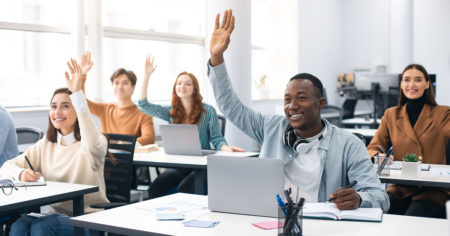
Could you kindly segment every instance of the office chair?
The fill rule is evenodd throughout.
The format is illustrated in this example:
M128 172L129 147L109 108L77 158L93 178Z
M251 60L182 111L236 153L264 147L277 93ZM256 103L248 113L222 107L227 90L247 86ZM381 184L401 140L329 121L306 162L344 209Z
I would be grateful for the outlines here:
M342 110L340 107L329 105L324 105L321 110L321 113L322 117L326 118L330 123L339 127L341 127L342 117Z
M225 136L225 132L226 118L224 116L220 115L218 115L219 124L221 128L222 135Z
M357 101L358 100L353 98L349 98L345 100L342 106L343 114L343 119L347 119L354 118L354 113Z
M450 140L447 141L446 150L446 164L449 165L450 165Z
M90 206L93 208L101 208L108 209L125 205L130 203L130 193L132 184L133 168L133 159L136 140L137 136L117 134L105 134L109 140L108 148L109 152L105 159L104 174L106 190L106 195L110 203L102 204L94 204ZM113 155L115 160L110 159L110 155Z
M17 135L19 148L20 153L23 153L30 146L38 141L42 138L44 134L43 131L37 128L31 127L20 127L16 128L16 130Z

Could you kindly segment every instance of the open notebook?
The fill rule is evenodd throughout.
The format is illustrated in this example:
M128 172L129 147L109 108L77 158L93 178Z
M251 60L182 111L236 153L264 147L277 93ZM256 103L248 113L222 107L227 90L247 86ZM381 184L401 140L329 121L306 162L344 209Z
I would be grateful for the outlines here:
M360 208L353 210L339 210L334 203L323 202L325 203L305 203L303 210L303 217L308 218L316 218L325 219L340 220L363 221L367 221L380 222L382 221L383 211L379 208Z
M46 185L45 179L42 175L39 180L35 182L29 182L15 181L11 179L0 179L0 186L4 186L13 185L16 187L31 186L42 186Z

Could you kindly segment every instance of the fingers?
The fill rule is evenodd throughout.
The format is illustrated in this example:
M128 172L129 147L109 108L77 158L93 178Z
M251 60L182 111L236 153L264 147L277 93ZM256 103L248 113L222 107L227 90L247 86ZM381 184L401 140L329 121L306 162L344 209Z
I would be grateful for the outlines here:
M218 29L220 25L220 14L219 12L216 16L215 23L215 29Z
M348 189L340 189L333 194L336 198L336 199L332 201L335 203L338 208L342 210L355 209L359 207L360 203L360 198L356 191L354 189L350 188Z
M65 74L66 82L69 82L70 81L70 77L68 72L66 70Z
M222 19L222 23L220 27L220 28L224 28L227 22L226 23L228 15L228 10L225 10L224 15Z
M69 68L71 73L73 74L74 73L74 69L68 60L67 64Z
M235 21L235 17L233 15L231 18L231 23L229 28L228 31L231 35L232 31L233 33Z
M230 146L231 150L234 152L245 152L245 150L241 148L232 146Z
M225 26L225 30L229 31L228 30L230 27L232 15L232 10L230 9L229 8L228 13Z
M34 182L40 179L40 173L32 171L31 169L27 169L23 171L20 176L20 180L24 182Z

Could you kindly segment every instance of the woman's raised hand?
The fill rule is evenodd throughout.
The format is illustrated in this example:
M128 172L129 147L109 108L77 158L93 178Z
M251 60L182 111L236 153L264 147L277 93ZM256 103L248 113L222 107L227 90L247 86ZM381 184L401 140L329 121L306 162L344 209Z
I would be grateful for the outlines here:
M86 52L82 54L80 63L81 73L82 75L86 75L90 70L93 66L94 63L93 62L91 58L91 53L88 51L86 51Z
M68 61L67 64L70 70L72 79L71 77L70 79L69 73L67 71L65 72L66 82L68 89L73 93L77 92L77 91L81 90L82 81L81 80L81 69L80 65L76 62L76 60L71 58L69 63Z
M144 70L145 74L145 78L149 78L152 73L156 70L157 66L158 65L154 64L154 57L149 54L148 55L146 58Z

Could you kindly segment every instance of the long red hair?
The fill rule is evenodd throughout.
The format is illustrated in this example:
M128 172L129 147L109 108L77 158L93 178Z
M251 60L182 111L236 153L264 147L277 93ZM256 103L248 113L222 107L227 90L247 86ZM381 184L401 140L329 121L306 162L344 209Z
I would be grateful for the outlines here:
M176 87L179 77L183 75L187 75L191 78L193 86L193 91L191 103L191 111L187 119L188 124L200 124L201 115L204 110L202 103L202 97L200 93L198 80L192 73L186 72L181 72L177 77L173 87L172 102L172 110L170 111L170 115L173 119L173 124L179 124L183 123L187 115L180 98L176 93Z

